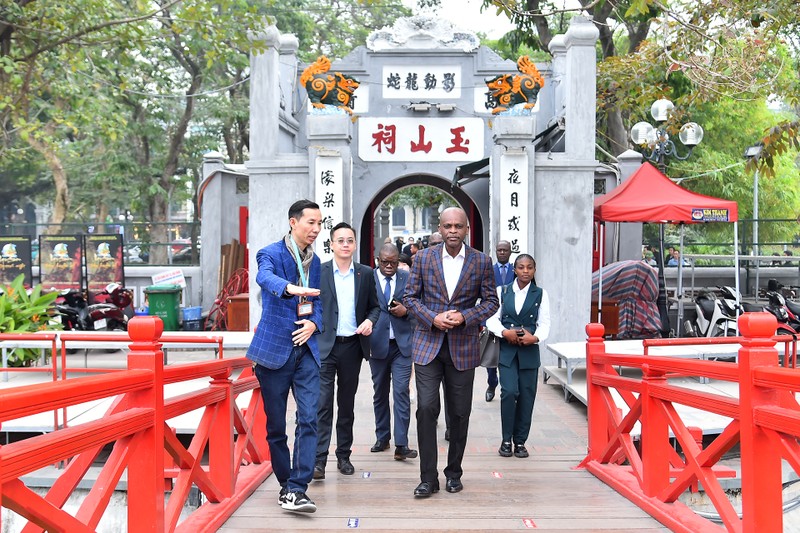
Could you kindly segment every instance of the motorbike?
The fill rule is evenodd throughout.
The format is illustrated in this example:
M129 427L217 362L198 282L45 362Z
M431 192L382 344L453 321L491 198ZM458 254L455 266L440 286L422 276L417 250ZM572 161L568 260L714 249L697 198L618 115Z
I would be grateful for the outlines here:
M797 335L800 331L800 316L790 309L800 310L798 305L792 302L792 308L789 307L783 295L777 291L768 291L766 295L768 302L764 309L775 316L778 322L776 334L779 335L785 334L790 335Z
M128 316L123 311L132 301L131 291L122 287L118 284L112 283L97 295L98 303L89 305L83 291L74 289L64 289L56 301L55 307L61 318L61 322L65 330L84 331L127 331Z
M737 336L737 312L735 296L722 290L724 298L719 298L715 292L709 291L701 291L695 299L696 317L694 322L687 320L684 324L687 337L712 337Z

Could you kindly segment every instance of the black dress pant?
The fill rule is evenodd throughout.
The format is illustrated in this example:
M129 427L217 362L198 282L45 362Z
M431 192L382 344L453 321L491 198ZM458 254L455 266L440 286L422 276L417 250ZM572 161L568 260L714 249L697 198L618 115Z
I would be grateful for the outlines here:
M438 453L436 424L441 408L439 390L444 382L444 395L450 418L450 437L447 462L444 472L447 479L460 479L463 473L462 463L466 445L471 408L474 379L474 369L460 371L453 366L446 335L445 340L436 358L426 365L415 364L415 370L417 393L417 409L416 413L421 475L421 481L438 483Z
M336 459L349 459L353 441L354 405L363 358L358 336L355 335L345 340L336 340L328 357L321 361L320 376L320 392L317 427L318 439L316 454L316 462L326 462L332 436L334 387L336 389L337 409L336 432Z

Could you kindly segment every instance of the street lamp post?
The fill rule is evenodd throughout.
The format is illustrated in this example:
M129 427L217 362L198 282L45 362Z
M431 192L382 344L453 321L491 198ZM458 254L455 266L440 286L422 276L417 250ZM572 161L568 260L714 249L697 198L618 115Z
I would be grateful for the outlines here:
M681 155L666 130L666 122L675 104L667 99L663 98L653 103L650 110L652 118L657 122L656 127L645 121L636 123L631 129L630 135L633 143L649 149L649 153L643 153L647 159L655 163L661 172L666 175L666 157L672 157L679 160L685 160L690 157L694 148L702 141L704 133L703 128L695 122L688 122L679 129L679 138L681 142L688 150L685 155ZM657 303L662 323L662 335L669 333L669 320L667 308L666 287L664 269L664 226L662 222L659 233L660 245L660 257L658 261L659 277L659 292ZM680 336L683 316L682 282L683 246L683 227L681 227L680 251L681 255L678 264L678 322L676 326L677 335Z
M757 257L759 252L758 223L759 211L758 196L759 174L757 165L754 172L753 193L753 235L752 254ZM749 147L745 150L744 157L749 160L749 159L758 158L764 146L760 143Z

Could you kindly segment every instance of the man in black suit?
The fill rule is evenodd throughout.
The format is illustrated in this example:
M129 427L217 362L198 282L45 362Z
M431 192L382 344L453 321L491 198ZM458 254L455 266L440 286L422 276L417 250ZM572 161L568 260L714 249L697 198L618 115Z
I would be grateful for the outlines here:
M376 286L381 313L370 337L371 355L369 362L372 374L374 395L373 400L377 440L370 452L382 452L390 446L391 422L389 394L391 388L393 395L395 460L403 460L417 457L417 451L408 447L408 430L410 422L410 407L409 386L412 366L411 355L411 341L413 325L406 308L401 302L408 277L408 272L398 271L399 255L394 245L390 243L381 247L378 258L379 266L374 272Z
M320 287L323 310L323 327L318 339L321 364L320 373L320 394L318 410L318 439L313 479L324 479L332 432L333 412L334 382L338 383L337 390L336 454L338 470L345 475L352 475L355 470L350 460L353 439L354 405L362 359L369 357L369 336L379 317L380 311L372 268L353 262L353 256L356 250L356 237L354 229L342 221L331 230L331 248L335 258L321 265Z

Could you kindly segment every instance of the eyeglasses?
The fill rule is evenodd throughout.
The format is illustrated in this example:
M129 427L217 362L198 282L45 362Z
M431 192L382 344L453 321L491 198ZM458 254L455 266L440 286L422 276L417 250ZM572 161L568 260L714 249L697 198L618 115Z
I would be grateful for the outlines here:
M344 245L345 243L349 245L354 245L355 243L355 239L351 238L346 238L348 239L342 238L340 238L333 241L334 242L340 246Z
M399 262L398 260L391 261L385 260L379 260L379 262L380 264L390 266L388 265L396 266L400 263Z

